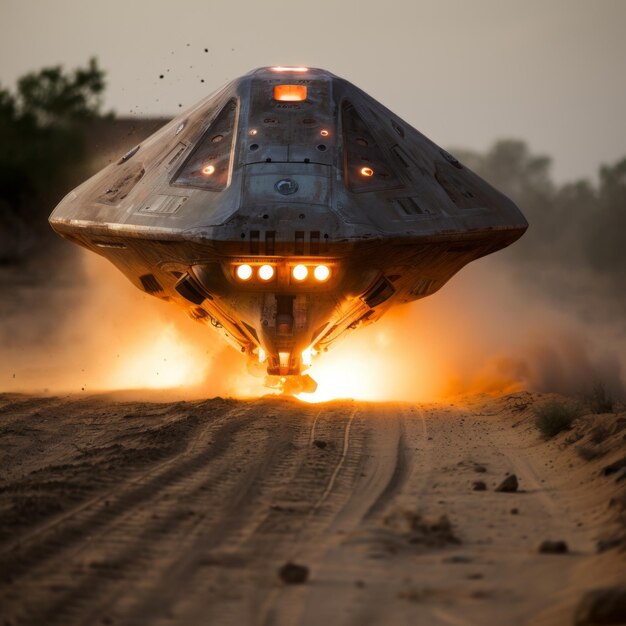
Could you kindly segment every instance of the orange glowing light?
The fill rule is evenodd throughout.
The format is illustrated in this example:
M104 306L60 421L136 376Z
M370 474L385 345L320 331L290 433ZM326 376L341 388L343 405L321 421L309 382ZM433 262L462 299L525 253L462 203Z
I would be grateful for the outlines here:
M320 265L315 268L314 272L314 276L318 281L323 282L329 279L330 273L330 269L325 265Z
M300 66L295 67L283 66L276 66L271 68L273 72L305 72L309 71L309 68L304 67Z
M404 311L392 311L381 321L362 329L312 363L308 372L318 383L318 389L312 394L302 393L297 396L307 402L321 402L333 399L348 398L367 400L393 400L397 398L411 396L418 399L431 385L429 365L424 358L416 358L416 351L407 350L407 321L412 318ZM405 376L400 373L410 370L411 374Z
M245 281L251 278L252 274L252 269L250 265L244 264L237 267L236 272L238 278Z
M325 129L324 129L320 131L320 135L324 137L327 137L329 135L329 131Z
M249 135L254 136L256 135L258 131L256 129L252 129L249 131Z
M294 267L292 271L293 278L298 281L302 281L306 279L308 275L308 269L305 265L299 264Z
M274 275L274 268L270 265L267 264L260 266L258 274L261 279L265 281L269 281Z
M307 87L303 85L283 84L274 86L274 99L278 101L289 101L294 102L306 100L307 94Z
M370 177L374 175L374 172L372 168L368 167L362 167L360 170L361 175L366 177Z
M202 173L206 175L211 175L215 172L215 168L213 165L209 164L210 165L207 165L202 169Z

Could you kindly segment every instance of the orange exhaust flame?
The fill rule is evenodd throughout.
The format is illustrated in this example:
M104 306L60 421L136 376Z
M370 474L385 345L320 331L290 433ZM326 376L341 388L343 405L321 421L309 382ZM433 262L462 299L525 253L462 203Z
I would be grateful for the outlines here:
M523 387L541 391L577 392L599 378L618 385L620 369L626 365L623 352L607 353L606 345L623 346L623 338L612 328L587 322L583 323L535 293L531 294L512 281L507 267L488 260L473 263L435 295L415 303L394 308L378 322L352 333L327 353L312 355L312 365L308 372L318 383L317 392L298 396L306 402L319 402L336 398L350 398L374 401L433 401L468 392L509 392ZM166 389L183 397L241 396L254 397L271 393L260 379L247 374L246 360L211 329L187 318L173 307L138 291L112 266L100 257L83 253L84 272L75 285L67 285L56 300L56 311L49 308L41 315L34 306L10 328L28 329L51 319L59 319L44 336L35 335L29 344L5 335L0 370L2 391L93 392L139 388Z

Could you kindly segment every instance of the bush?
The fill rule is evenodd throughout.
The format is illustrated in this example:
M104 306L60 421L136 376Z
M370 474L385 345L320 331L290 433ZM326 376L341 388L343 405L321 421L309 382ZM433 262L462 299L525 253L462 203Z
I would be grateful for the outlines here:
M551 438L562 431L570 428L572 423L580 414L579 408L556 401L552 401L546 403L535 409L535 424L541 433L546 438Z
M605 386L602 382L596 382L589 393L585 397L585 402L591 412L597 414L609 413L613 412L614 403Z

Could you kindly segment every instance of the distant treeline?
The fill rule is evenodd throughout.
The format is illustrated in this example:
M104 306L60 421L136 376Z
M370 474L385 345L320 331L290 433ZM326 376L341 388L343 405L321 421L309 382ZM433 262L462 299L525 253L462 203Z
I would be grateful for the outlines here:
M105 75L94 58L84 67L66 73L59 65L28 74L19 79L13 93L0 85L0 265L18 265L33 261L39 265L41 258L61 260L75 251L53 233L47 222L47 217L58 202L66 193L107 164L107 158L121 154L165 123L167 119L116 119L112 113L102 113L102 98L105 87Z
M500 140L485 155L457 149L456 157L516 202L529 221L529 229L523 238L506 252L506 257L515 264L517 278L577 305L585 315L600 318L626 314L626 246L623 241L626 230L626 158L600 168L597 184L583 180L557 186L550 178L551 158L533 155L523 141Z
M94 58L85 67L66 74L61 67L46 68L26 75L19 79L14 93L0 86L0 262L17 262L25 255L37 250L38 235L44 234L43 215L49 208L51 200L62 196L74 182L87 173L83 165L85 153L84 123L101 116L101 101L105 86L104 75Z

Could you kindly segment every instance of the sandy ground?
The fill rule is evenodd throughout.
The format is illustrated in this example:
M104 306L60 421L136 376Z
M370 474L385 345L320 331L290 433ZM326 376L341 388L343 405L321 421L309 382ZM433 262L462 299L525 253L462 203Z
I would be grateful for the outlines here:
M34 397L0 394L0 622L5 626L23 624L148 624L455 625L573 625L575 607L587 590L623 582L626 562L619 520L626 484L620 472L605 476L602 468L624 456L624 414L588 417L578 428L545 442L533 425L533 405L542 399L527 393L498 398L472 397L447 405L374 404L345 401L310 406L293 399L223 400L151 403L110 396ZM302 584L288 584L278 574L287 561L308 567L308 579ZM541 554L537 548L543 540L565 540L569 549L567 554ZM517 493L499 493L494 488L512 472L520 480ZM604 428L597 454L579 451L598 428ZM474 490L475 481L484 481L486 489Z

